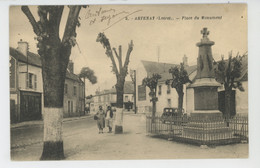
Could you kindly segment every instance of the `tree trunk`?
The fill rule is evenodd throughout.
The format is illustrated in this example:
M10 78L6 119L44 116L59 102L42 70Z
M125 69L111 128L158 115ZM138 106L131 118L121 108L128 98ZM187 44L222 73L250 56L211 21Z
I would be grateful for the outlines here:
M124 85L125 81L124 78L120 77L118 77L117 80L116 88L117 96L117 107L116 111L115 128L115 134L119 134L123 133L123 99L124 89Z
M86 86L85 81L85 76L84 79L84 90L83 88L84 92L84 96L83 94L84 102L84 117L86 114L86 110L85 112L86 104L86 93L85 95L86 89L85 91ZM90 106L89 109L90 111Z
M231 106L230 107L231 103L231 98L232 88L230 89L226 89L225 92L225 116L224 117L226 118L227 126L229 126L229 122L228 122L230 118L230 114Z
M153 124L155 120L156 108L156 102L155 98L153 98L152 103L152 122Z
M181 92L178 92L178 115L181 116L182 115L183 105L183 95L184 95L183 91L179 91Z
M57 160L64 159L64 155L62 135L62 129L63 107L64 89L64 85L66 74L66 69L68 64L70 52L64 48L59 45L60 43L52 39L50 45L53 47L43 53L45 55L41 55L42 61L42 75L43 79L44 99L44 112L43 116L44 126L44 143L42 155L40 160Z

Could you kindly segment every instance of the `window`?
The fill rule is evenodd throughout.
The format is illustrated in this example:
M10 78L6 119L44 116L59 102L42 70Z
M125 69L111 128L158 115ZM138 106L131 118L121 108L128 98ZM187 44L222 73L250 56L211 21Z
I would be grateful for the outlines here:
M171 93L171 89L170 85L167 85L167 94L170 94Z
M161 95L162 87L163 86L159 85L158 94L159 95Z
M138 101L142 101L146 100L146 87L142 85L139 85L138 88Z
M37 89L37 75L34 75L34 89Z
M73 93L75 97L77 94L77 87L75 85L73 88Z
M68 116L72 116L71 115L73 112L73 101L68 101Z
M131 101L134 102L134 96L132 96Z
M168 107L171 107L171 99L167 99Z
M37 87L37 75L35 75L31 73L27 73L26 76L26 87L32 89L36 89Z
M129 101L128 100L128 96L125 96L125 102Z
M68 86L69 85L65 84L64 89L65 94L69 93L68 92Z

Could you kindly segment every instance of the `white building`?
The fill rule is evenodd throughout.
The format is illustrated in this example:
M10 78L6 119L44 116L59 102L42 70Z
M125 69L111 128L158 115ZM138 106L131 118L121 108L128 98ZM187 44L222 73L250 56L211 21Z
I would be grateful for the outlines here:
M94 103L93 101L93 105L90 104L90 112L95 112L98 110L99 106L102 106L104 110L107 106L111 105L112 106L116 106L117 96L115 87L112 87L114 88L108 90L98 91L96 93L93 97ZM133 82L131 81L125 81L124 90L123 100L125 109L131 109L133 108L134 100L134 89Z
M148 113L152 111L152 104L150 101L149 92L150 92L149 88L142 85L142 81L145 77L150 76L154 73L157 73L161 75L161 79L159 79L157 89L157 94L158 100L156 104L156 107L157 115L160 115L165 107L178 107L178 96L176 90L165 84L165 81L172 78L170 72L169 74L169 70L171 67L180 66L176 64L162 63L154 62L150 61L146 61L142 60L138 67L136 71L136 79L137 101L137 105L138 113ZM187 63L187 58L185 55L184 60L185 58L185 63L186 69L189 75L191 80L195 77L195 74L196 66L188 66ZM185 95L186 89L186 87L184 87L184 99L186 99ZM184 100L184 109L186 109L186 103Z

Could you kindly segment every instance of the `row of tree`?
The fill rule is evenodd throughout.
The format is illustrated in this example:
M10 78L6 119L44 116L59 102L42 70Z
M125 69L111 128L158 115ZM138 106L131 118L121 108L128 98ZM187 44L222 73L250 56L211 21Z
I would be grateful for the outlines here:
M244 91L242 84L238 79L241 77L242 67L242 59L246 57L247 53L240 55L239 53L234 57L232 56L232 52L230 52L228 60L224 60L223 55L221 61L216 62L216 61L213 62L214 66L215 76L216 81L223 85L224 85L225 95L225 110L224 114L229 118L230 116L231 104L231 100L232 88L239 89L240 91ZM184 94L183 90L185 83L192 83L187 72L183 63L180 63L180 66L171 67L168 72L172 75L172 79L166 80L165 84L170 86L175 89L178 95L178 115L181 116L183 111L183 98ZM157 73L143 79L142 84L150 89L149 96L151 97L152 107L152 115L154 118L156 111L156 102L158 101L158 97L156 96L157 90L158 80L162 77Z
M37 40L38 54L41 56L42 66L43 88L44 92L44 111L43 115L44 123L44 140L43 151L41 156L41 160L56 160L63 159L64 155L62 133L63 103L65 78L72 47L77 44L76 39L77 34L75 29L80 26L80 19L79 15L81 8L85 8L89 6L79 6L68 5L69 13L67 17L65 29L62 39L60 36L60 24L64 8L64 6L38 6L38 12L39 20L37 21L31 12L28 6L22 6L21 9L28 19L31 24ZM125 57L125 61L123 63L122 50L121 44L118 48L118 53L115 48L112 49L109 42L104 33L99 33L96 41L101 43L106 50L106 55L112 60L112 71L115 73L117 81L116 85L117 99L117 109L115 133L123 133L123 128L122 124L123 116L123 97L125 78L128 73L128 68L130 55L133 49L133 41L129 43L128 49ZM84 79L84 84L86 78L90 80L91 83L96 83L97 81L94 71L87 67L81 69L80 77ZM116 65L115 57L119 61Z
M21 9L28 19L31 24L37 40L38 53L41 57L42 63L42 70L44 97L44 139L43 150L41 160L54 160L63 159L64 155L62 133L63 104L64 92L64 85L67 68L72 47L77 44L76 39L76 28L80 26L79 17L80 10L89 6L78 6L68 5L69 11L66 22L65 30L62 37L60 37L60 24L63 13L64 6L38 6L38 12L39 20L36 21L28 6L22 6ZM128 73L128 68L130 55L133 49L133 42L130 41L124 63L122 56L122 48L120 45L117 52L116 48L111 48L109 40L103 33L99 33L96 41L101 43L106 50L105 54L109 57L112 63L112 71L115 73L117 81L116 85L117 99L117 103L116 126L115 133L123 133L123 128L122 123L123 117L122 113L123 101L123 95L125 78ZM222 61L216 63L216 79L225 86L227 97L226 101L228 101L230 96L229 91L233 88L242 88L241 83L233 81L233 80L241 75L241 56L237 56L233 58L230 56L227 63L223 58ZM172 74L172 78L166 82L176 89L179 96L179 104L178 102L179 113L181 112L183 99L183 85L190 81L182 63L180 67L173 67L168 72ZM155 113L157 99L156 94L157 83L160 78L160 74L155 74L151 77L147 77L142 83L150 88L151 101L153 102L153 116ZM83 68L81 73L81 77L90 79L92 83L96 82L93 71L87 68ZM227 104L226 110L228 110L228 106ZM118 63L115 62L116 58Z

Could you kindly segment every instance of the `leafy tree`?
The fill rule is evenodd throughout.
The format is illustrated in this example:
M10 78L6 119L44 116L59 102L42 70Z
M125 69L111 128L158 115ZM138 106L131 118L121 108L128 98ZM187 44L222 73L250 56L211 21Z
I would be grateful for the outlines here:
M115 132L116 134L123 133L123 128L122 124L123 120L123 100L124 88L125 78L128 73L128 67L130 55L133 49L133 41L129 42L128 49L126 55L124 64L123 65L122 56L122 49L121 44L118 48L118 54L115 47L114 49L113 47L114 55L113 53L110 44L109 40L105 35L104 33L99 33L97 38L96 41L101 43L106 50L106 54L110 59L112 63L112 72L115 73L117 81L116 85L117 99L117 107L115 127ZM117 58L118 62L118 67L115 60L115 56Z
M84 79L84 108L85 110L85 105L86 105L85 101L86 95L85 97L86 92L85 90L86 86L86 82L85 80L86 78L93 84L97 83L97 77L95 75L93 70L88 67L83 67L80 72L79 77Z
M67 67L72 48L76 43L76 27L79 26L79 14L82 6L69 6L69 13L67 17L65 30L62 38L60 38L60 24L63 12L64 6L38 6L38 12L39 20L36 21L28 6L22 6L21 9L28 19L37 37L38 54L41 56L42 66L43 87L44 93L44 111L43 115L44 125L44 144L41 160L56 160L63 159L64 155L62 133L63 104L64 92L64 85Z
M143 79L142 84L150 89L149 96L151 97L152 107L152 115L153 119L155 117L156 109L156 103L158 100L156 93L157 93L157 89L158 81L161 77L162 76L156 73L151 76L152 77L147 77Z
M86 77L92 84L98 83L97 82L97 77L95 75L94 71L88 67L83 67L80 72L79 76L80 78L84 78L84 84L85 82Z
M191 82L188 75L187 71L186 71L183 63L180 63L180 67L176 66L169 69L169 73L172 75L172 79L170 79L166 80L166 85L171 85L172 88L175 88L178 95L178 115L180 115L182 114L183 104L183 98L184 94L183 89L183 85L189 82L190 84Z
M215 73L215 77L216 81L223 85L224 85L225 93L225 113L226 117L230 117L231 104L231 100L232 88L237 88L241 91L244 91L244 89L241 82L235 80L241 77L242 65L242 59L247 56L247 53L241 56L239 53L234 57L232 57L232 51L231 53L230 51L228 60L224 60L224 59L223 55L221 61L217 62L214 62L215 67L214 69Z

